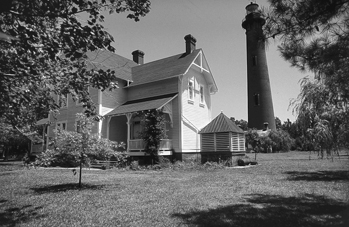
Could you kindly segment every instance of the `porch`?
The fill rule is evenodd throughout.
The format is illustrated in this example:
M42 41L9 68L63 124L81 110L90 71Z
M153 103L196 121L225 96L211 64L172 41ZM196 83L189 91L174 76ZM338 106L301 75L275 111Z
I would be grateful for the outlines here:
M128 149L130 157L131 156L144 156L145 154L144 150L145 146L145 144L144 140L140 139L132 139L130 140L129 141L129 149ZM163 139L160 141L159 152L158 150L158 155L172 155L172 139Z

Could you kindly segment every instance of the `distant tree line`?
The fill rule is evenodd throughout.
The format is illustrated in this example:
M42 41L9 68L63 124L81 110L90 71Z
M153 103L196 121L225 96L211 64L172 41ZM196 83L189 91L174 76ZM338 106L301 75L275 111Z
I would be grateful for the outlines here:
M246 137L248 142L253 146L251 141L256 140L260 143L261 150L257 152L266 152L268 147L272 148L272 152L287 151L293 150L304 151L316 151L320 150L320 146L315 142L314 137L307 129L304 129L304 126L301 121L290 122L290 118L283 122L277 117L275 118L276 130L272 132L267 136L262 138L258 137L257 129L248 128L248 122L242 119L238 120L233 117L229 118L238 126L243 130L247 132Z

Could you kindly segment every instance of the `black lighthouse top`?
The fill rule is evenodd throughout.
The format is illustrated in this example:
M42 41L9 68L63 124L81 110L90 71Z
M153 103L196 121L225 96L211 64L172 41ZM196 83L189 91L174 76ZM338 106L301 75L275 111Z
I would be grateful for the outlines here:
M265 19L264 16L261 12L258 4L254 3L251 2L250 4L245 7L246 11L246 15L243 22L242 23L242 27L245 29L247 29L248 24L255 22L259 22L262 27L265 23Z

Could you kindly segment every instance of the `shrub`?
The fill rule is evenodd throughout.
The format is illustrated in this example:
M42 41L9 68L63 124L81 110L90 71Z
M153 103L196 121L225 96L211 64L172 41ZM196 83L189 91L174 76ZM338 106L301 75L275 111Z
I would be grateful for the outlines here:
M294 146L294 139L291 138L288 132L285 131L281 129L276 130L278 131L271 131L268 137L270 138L273 143L272 142L273 151L290 151L291 147Z
M56 132L56 137L53 148L49 149L42 153L37 157L36 165L43 166L54 166L71 167L75 167L79 166L80 162L80 158L83 157L83 165L89 165L93 161L97 159L100 160L108 160L112 159L118 161L119 165L125 165L127 157L125 153L116 150L124 145L103 138L99 138L98 135L91 135L88 139L86 145L86 149L83 149L83 139L81 134L76 132L62 130Z

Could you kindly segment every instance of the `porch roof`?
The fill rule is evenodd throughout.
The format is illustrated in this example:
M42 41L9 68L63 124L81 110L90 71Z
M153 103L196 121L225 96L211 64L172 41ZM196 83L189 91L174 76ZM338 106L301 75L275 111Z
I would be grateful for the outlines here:
M147 110L155 109L159 109L163 107L179 95L177 94L170 94L168 95L160 96L149 98L137 100L129 101L117 107L113 110L106 114L105 116L122 115L129 113L137 112Z
M36 125L41 125L50 124L49 118L45 118L43 119L42 119L36 122Z

